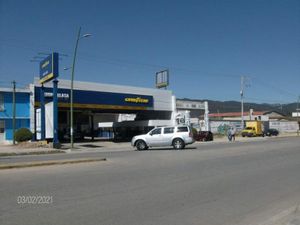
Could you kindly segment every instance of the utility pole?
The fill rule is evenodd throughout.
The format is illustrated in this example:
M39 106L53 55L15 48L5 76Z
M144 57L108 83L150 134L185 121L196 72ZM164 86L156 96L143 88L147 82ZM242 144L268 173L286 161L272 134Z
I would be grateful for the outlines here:
M297 107L296 111L297 113L297 118L298 126L297 135L299 136L300 125L299 116L299 109L300 111L299 107L300 95L298 96Z
M14 81L12 82L13 86L13 111L12 109L13 113L13 145L15 145L15 133L16 117L16 102L15 98L16 92L16 82Z
M241 88L240 92L241 98L241 128L243 131L244 127L244 115L243 117L244 113L244 76L241 76Z

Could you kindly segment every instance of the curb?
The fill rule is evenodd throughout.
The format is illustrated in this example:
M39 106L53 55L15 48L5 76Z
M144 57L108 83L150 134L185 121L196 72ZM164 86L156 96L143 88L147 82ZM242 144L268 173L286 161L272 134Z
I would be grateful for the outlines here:
M56 160L42 161L32 162L14 163L4 164L0 165L0 170L5 169L21 168L30 167L44 166L55 165L71 164L80 163L85 163L102 161L106 161L106 158L81 158L83 159L78 159L60 160Z
M13 152L6 152L0 153L0 157L15 156L32 155L37 155L50 154L65 153L64 151L60 150L51 150L47 151L40 151L24 152L19 152L21 153Z

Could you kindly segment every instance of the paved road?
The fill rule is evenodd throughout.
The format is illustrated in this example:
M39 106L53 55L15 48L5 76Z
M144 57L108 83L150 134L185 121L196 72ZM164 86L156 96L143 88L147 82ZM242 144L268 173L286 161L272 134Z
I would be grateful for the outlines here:
M139 152L130 150L112 153L89 153L71 154L76 156L86 154L109 157L107 162L85 164L4 170L0 171L0 203L0 225L19 224L25 225L62 224L145 225L236 225L259 224L276 216L300 203L300 138L282 138L278 139L247 143L207 144L183 151L167 150L159 150ZM17 204L18 196L38 196L53 196L53 204Z

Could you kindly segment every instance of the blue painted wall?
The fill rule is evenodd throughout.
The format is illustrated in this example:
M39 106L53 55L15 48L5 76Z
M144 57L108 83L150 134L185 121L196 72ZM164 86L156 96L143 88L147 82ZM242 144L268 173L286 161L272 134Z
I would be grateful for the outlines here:
M12 119L8 119L6 120L5 121L5 139L8 140L13 140L13 130ZM30 119L16 119L16 130L20 128L24 128L24 127L29 129L30 127Z
M30 118L30 94L28 93L16 93L16 117L29 118ZM4 97L4 111L0 111L0 118L12 118L13 114L12 112L13 108L13 97L12 93L6 92L0 92L1 93L3 93Z
M16 129L22 128L23 127L30 128L30 93L23 93L20 92L16 93ZM11 92L0 92L0 94L3 94L4 100L4 110L0 112L0 120L4 120L5 122L5 139L8 140L12 140L13 138L12 122L13 120L13 96Z

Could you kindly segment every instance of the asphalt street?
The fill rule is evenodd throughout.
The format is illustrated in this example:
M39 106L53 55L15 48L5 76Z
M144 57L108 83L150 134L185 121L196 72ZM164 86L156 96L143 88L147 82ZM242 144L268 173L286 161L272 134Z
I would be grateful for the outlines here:
M7 157L1 158L1 163L9 161L40 160L67 157L106 157L108 161L93 163L4 170L0 171L1 190L0 203L0 225L15 224L29 225L58 224L145 225L238 225L256 224L260 225L300 203L300 137L289 138L267 139L260 141L242 143L238 142L234 143L202 144L192 146L185 150L159 149L138 152L131 149L115 152L86 152L67 154L14 157ZM39 204L26 202L19 203L20 196L50 196L52 201Z

